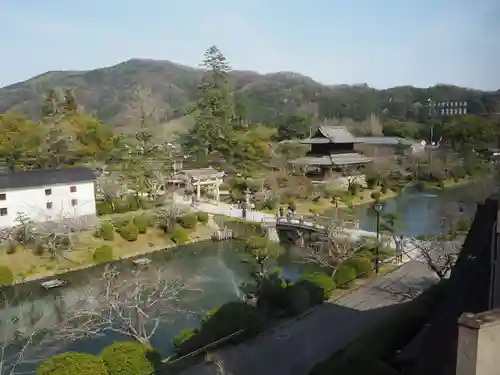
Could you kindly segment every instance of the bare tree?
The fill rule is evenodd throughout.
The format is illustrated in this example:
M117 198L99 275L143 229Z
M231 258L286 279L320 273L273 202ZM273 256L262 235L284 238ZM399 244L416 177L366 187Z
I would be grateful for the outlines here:
M79 232L93 228L95 224L94 218L83 216L77 216L70 212L76 210L76 206L68 210L61 205L56 213L49 217L41 210L35 216L35 220L25 213L18 213L16 220L19 224L9 230L11 240L27 247L33 247L48 252L53 260L60 256L71 262L71 259L67 258L66 253L77 248ZM34 207L30 211L35 213L38 207Z
M463 244L470 222L465 215L459 204L454 203L452 204L446 204L441 207L441 216L438 233L434 235L421 238L415 238L407 240L416 251L420 260L424 261L428 266L441 280L447 278L450 272L454 266Z
M351 190L355 185L356 184L360 184L361 182L361 173L359 169L350 165L345 165L341 167L343 178L346 181L347 185L347 190Z
M344 231L344 226L335 224L328 229L327 241L322 241L313 246L309 246L305 256L305 260L331 270L332 278L343 263L356 256L359 252L365 248L365 242L359 239L355 239L348 233Z
M14 293L8 293L4 290L0 290L0 313L1 317L0 322L0 375L11 375L27 373L29 369L36 367L37 363L42 360L47 356L53 354L58 347L58 343L54 340L50 332L54 322L54 314L44 314L44 312L36 308L35 304L29 301L29 295L22 299Z
M107 172L102 174L97 180L96 188L98 193L114 210L116 198L121 197L127 193L126 182L123 174L119 173L115 171L116 172Z
M181 279L169 279L164 269L152 268L137 270L131 274L127 272L126 276L113 267L107 267L101 276L94 282L88 285L86 295L78 298L85 303L77 303L77 306L70 307L68 312L70 319L65 319L69 324L63 327L58 328L57 334L60 338L75 339L100 335L112 332L134 339L143 344L151 345L151 339L161 324L170 321L174 313L193 314L195 313L182 308L190 298L190 292L202 292L198 289L188 288Z

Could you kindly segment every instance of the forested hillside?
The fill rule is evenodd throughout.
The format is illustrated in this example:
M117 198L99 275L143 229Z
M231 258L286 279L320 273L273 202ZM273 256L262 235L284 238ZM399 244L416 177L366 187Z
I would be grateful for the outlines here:
M379 91L365 85L349 86L345 85L327 86L296 73L284 72L263 75L248 71L233 71L230 76L236 102L237 115L250 123L277 124L290 121L291 116L308 116L316 119L347 118L360 121L373 114L383 119L389 118L421 122L426 120L428 114L421 106L430 96L435 100L467 100L470 113L483 114L489 112L500 112L500 91L489 93L454 86L440 85L426 89L404 86ZM22 82L0 89L0 112L17 111L35 119L39 117L41 98L47 91L54 89L71 89L86 112L105 122L125 130L137 127L144 107L158 125L183 117L187 107L196 100L196 93L203 74L201 70L164 61L133 59L114 66L88 71L49 72Z

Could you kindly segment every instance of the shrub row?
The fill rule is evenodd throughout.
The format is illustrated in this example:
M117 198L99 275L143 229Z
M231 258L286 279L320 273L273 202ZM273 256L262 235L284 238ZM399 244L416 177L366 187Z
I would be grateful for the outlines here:
M210 310L203 319L199 329L194 329L190 328L182 331L175 337L173 341L175 352L179 355L184 355L212 343L240 330L245 330L244 334L237 336L234 340L230 340L232 344L258 333L265 321L265 315L257 308L243 302L230 302L223 305L219 308Z
M44 361L39 367L36 375L132 375L153 373L156 367L160 362L159 355L148 346L143 345L137 342L116 342L103 350L99 356L84 353L72 352L68 352L56 355Z
M120 199L118 198L111 202L100 200L96 202L96 209L99 216L107 215L115 213L124 213L132 211L136 211L140 209L149 209L159 205L155 202L153 202L133 196L128 198Z
M0 287L5 286L12 285L14 281L14 275L10 268L6 266L0 265Z

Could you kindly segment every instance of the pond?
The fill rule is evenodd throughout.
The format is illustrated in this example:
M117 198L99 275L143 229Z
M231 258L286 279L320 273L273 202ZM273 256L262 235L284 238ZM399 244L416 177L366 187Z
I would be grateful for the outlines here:
M214 242L207 241L155 253L148 256L153 262L147 268L156 269L161 268L164 279L182 279L190 290L196 291L180 302L179 308L193 314L172 313L169 322L161 325L152 340L152 345L165 356L172 353L172 338L184 328L197 326L203 313L207 310L229 301L241 299L242 295L239 286L249 280L249 266L242 261L244 257L243 243L236 241ZM85 270L72 272L61 277L69 282L66 286L50 291L43 290L38 282L27 283L13 287L7 292L16 294L20 302L13 306L0 308L0 336L6 328L28 334L33 327L51 329L62 309L68 309L83 298L89 298L88 291L96 286L104 268L100 266ZM474 205L470 203L470 189L460 188L438 194L408 190L400 196L384 202L384 211L397 213L403 225L399 226L398 231L404 235L432 234L439 223L439 209L449 201L462 201L466 209L472 210ZM73 350L97 354L106 346L117 340L124 340L123 336L114 333L103 336L74 342L69 341L56 349L59 352ZM282 256L277 262L287 280L294 280L303 272L313 270L314 266L298 262L294 256ZM375 216L371 205L364 205L355 208L363 229L375 231ZM121 272L124 282L133 279L136 268L130 260L123 260L114 264Z
M120 261L115 264L124 283L132 281L137 273L155 272L161 268L162 279L181 279L188 290L193 291L187 293L176 307L178 310L169 315L169 321L159 327L150 343L165 356L172 353L172 340L182 329L197 326L205 311L229 301L243 299L239 286L249 281L250 267L244 261L243 242L233 241L216 242L206 241L148 255L152 262L145 270L137 271L137 267L129 260ZM89 269L73 272L60 277L68 281L66 286L47 291L43 290L38 281L15 286L6 292L11 295L15 295L19 302L12 306L4 306L0 311L0 334L8 327L10 332L17 330L28 336L33 327L49 329L55 325L58 316L64 315L64 309L68 310L87 298L90 307L92 303L92 290L99 290L100 278L106 269L104 265ZM69 341L56 349L57 352L70 351L80 351L97 354L106 346L117 340L127 339L113 332L102 336L73 342ZM315 268L314 266L295 262L290 257L282 256L277 262L287 279L293 280L306 270ZM151 282L158 282L155 275L151 275Z
M474 191L472 186L464 186L446 190L437 193L433 192L419 191L415 189L406 189L404 193L394 198L382 201L383 212L397 213L398 224L395 229L400 234L406 236L414 236L435 234L439 231L442 214L446 209L450 202L458 202L464 210L465 215L471 217L475 211L476 203L474 199ZM360 220L360 228L370 231L376 231L376 216L373 208L373 204L367 204L354 207L356 217Z

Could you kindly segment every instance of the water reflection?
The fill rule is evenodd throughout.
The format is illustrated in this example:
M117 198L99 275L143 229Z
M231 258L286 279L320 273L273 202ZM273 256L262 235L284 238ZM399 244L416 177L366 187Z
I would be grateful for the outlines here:
M451 204L458 205L463 209L463 217L471 217L475 210L476 202L469 186L445 191L439 194L424 192L419 192L410 188L403 194L393 199L382 201L383 208L383 212L390 212L397 213L398 219L398 224L395 229L397 233L406 236L414 236L436 234L440 231L442 215L449 209ZM371 204L354 207L356 214L360 221L360 228L371 231L376 231L376 216Z

